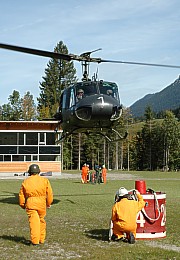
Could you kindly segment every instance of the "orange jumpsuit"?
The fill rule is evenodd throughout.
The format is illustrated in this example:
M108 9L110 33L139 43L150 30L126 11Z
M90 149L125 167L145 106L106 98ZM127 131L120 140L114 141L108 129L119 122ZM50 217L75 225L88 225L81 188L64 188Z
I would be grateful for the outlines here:
M83 165L82 170L82 183L87 183L87 177L89 168L85 165Z
M134 237L136 237L136 230L137 226L136 222L137 214L145 205L145 203L142 196L139 194L137 194L138 200L138 201L133 200L129 200L126 198L121 199L120 201L115 203L112 209L112 214L113 230L113 234L117 236L119 240L119 238L124 237L124 233L128 234L127 235L131 232L133 233Z
M104 166L102 169L102 178L105 185L106 183L106 178L107 170Z
M44 243L44 242L46 235L46 223L44 218L46 215L46 208L50 206L53 201L53 194L51 186L49 180L36 174L35 174L24 180L21 186L19 194L19 204L22 208L26 209L26 214L27 212L30 228L31 240L32 244L35 244Z

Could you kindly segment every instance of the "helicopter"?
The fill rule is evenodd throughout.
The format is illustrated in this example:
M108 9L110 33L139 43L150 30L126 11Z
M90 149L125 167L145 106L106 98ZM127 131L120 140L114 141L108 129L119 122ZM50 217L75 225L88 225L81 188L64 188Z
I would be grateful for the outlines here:
M6 44L0 43L0 48L35 55L53 58L54 59L70 61L74 60L81 62L83 72L83 76L82 80L69 86L65 89L63 91L60 97L59 106L57 112L54 116L54 120L58 120L62 127L63 133L59 140L62 140L70 135L74 133L97 134L101 135L111 142L121 140L126 138L128 133L126 132L122 136L116 129L116 128L122 115L123 108L120 101L118 87L116 83L102 80L97 80L97 76L94 75L92 79L89 78L89 67L90 63L115 63L135 65L175 68L180 68L180 66L160 64L113 60L106 60L99 58L92 58L91 54L101 49L99 49L83 53L81 55L67 54L52 52ZM115 139L111 139L112 133L115 133Z

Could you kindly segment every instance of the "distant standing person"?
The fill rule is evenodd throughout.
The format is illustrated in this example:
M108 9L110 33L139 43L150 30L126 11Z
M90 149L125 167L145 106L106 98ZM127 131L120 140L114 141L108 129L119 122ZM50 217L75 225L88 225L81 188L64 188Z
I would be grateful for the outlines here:
M39 176L40 170L39 166L36 164L32 164L29 168L28 172L31 176L24 180L21 186L19 193L19 205L24 209L26 209L26 214L27 212L30 228L31 241L33 245L36 245L44 243L46 235L46 223L44 217L45 219L46 213L46 208L50 208L51 205L53 201L53 194L51 186L49 180L46 178Z
M89 169L86 163L84 163L84 165L82 167L82 175L81 182L83 183L87 183L87 181L88 169Z
M104 184L106 184L106 180L107 170L105 166L106 165L102 165L102 179Z

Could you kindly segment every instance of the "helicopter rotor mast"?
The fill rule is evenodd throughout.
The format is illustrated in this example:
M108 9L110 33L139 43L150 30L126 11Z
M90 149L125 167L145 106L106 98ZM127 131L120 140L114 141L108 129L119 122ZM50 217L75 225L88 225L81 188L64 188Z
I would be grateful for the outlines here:
M89 77L89 70L90 62L94 62L98 62L96 58L94 59L96 60L92 61L92 58L90 58L91 53L101 50L103 49L100 48L95 50L94 50L90 52L86 52L81 54L80 57L84 58L85 59L81 61L82 69L83 78L82 79L83 81L87 81L89 80L88 75Z

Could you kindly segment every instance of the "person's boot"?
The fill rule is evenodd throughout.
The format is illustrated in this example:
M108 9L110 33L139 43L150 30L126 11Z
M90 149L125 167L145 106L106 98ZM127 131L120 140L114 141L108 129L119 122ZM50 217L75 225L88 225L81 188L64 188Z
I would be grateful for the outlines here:
M135 238L132 232L131 231L129 235L129 239L128 239L130 244L134 244L135 242Z

